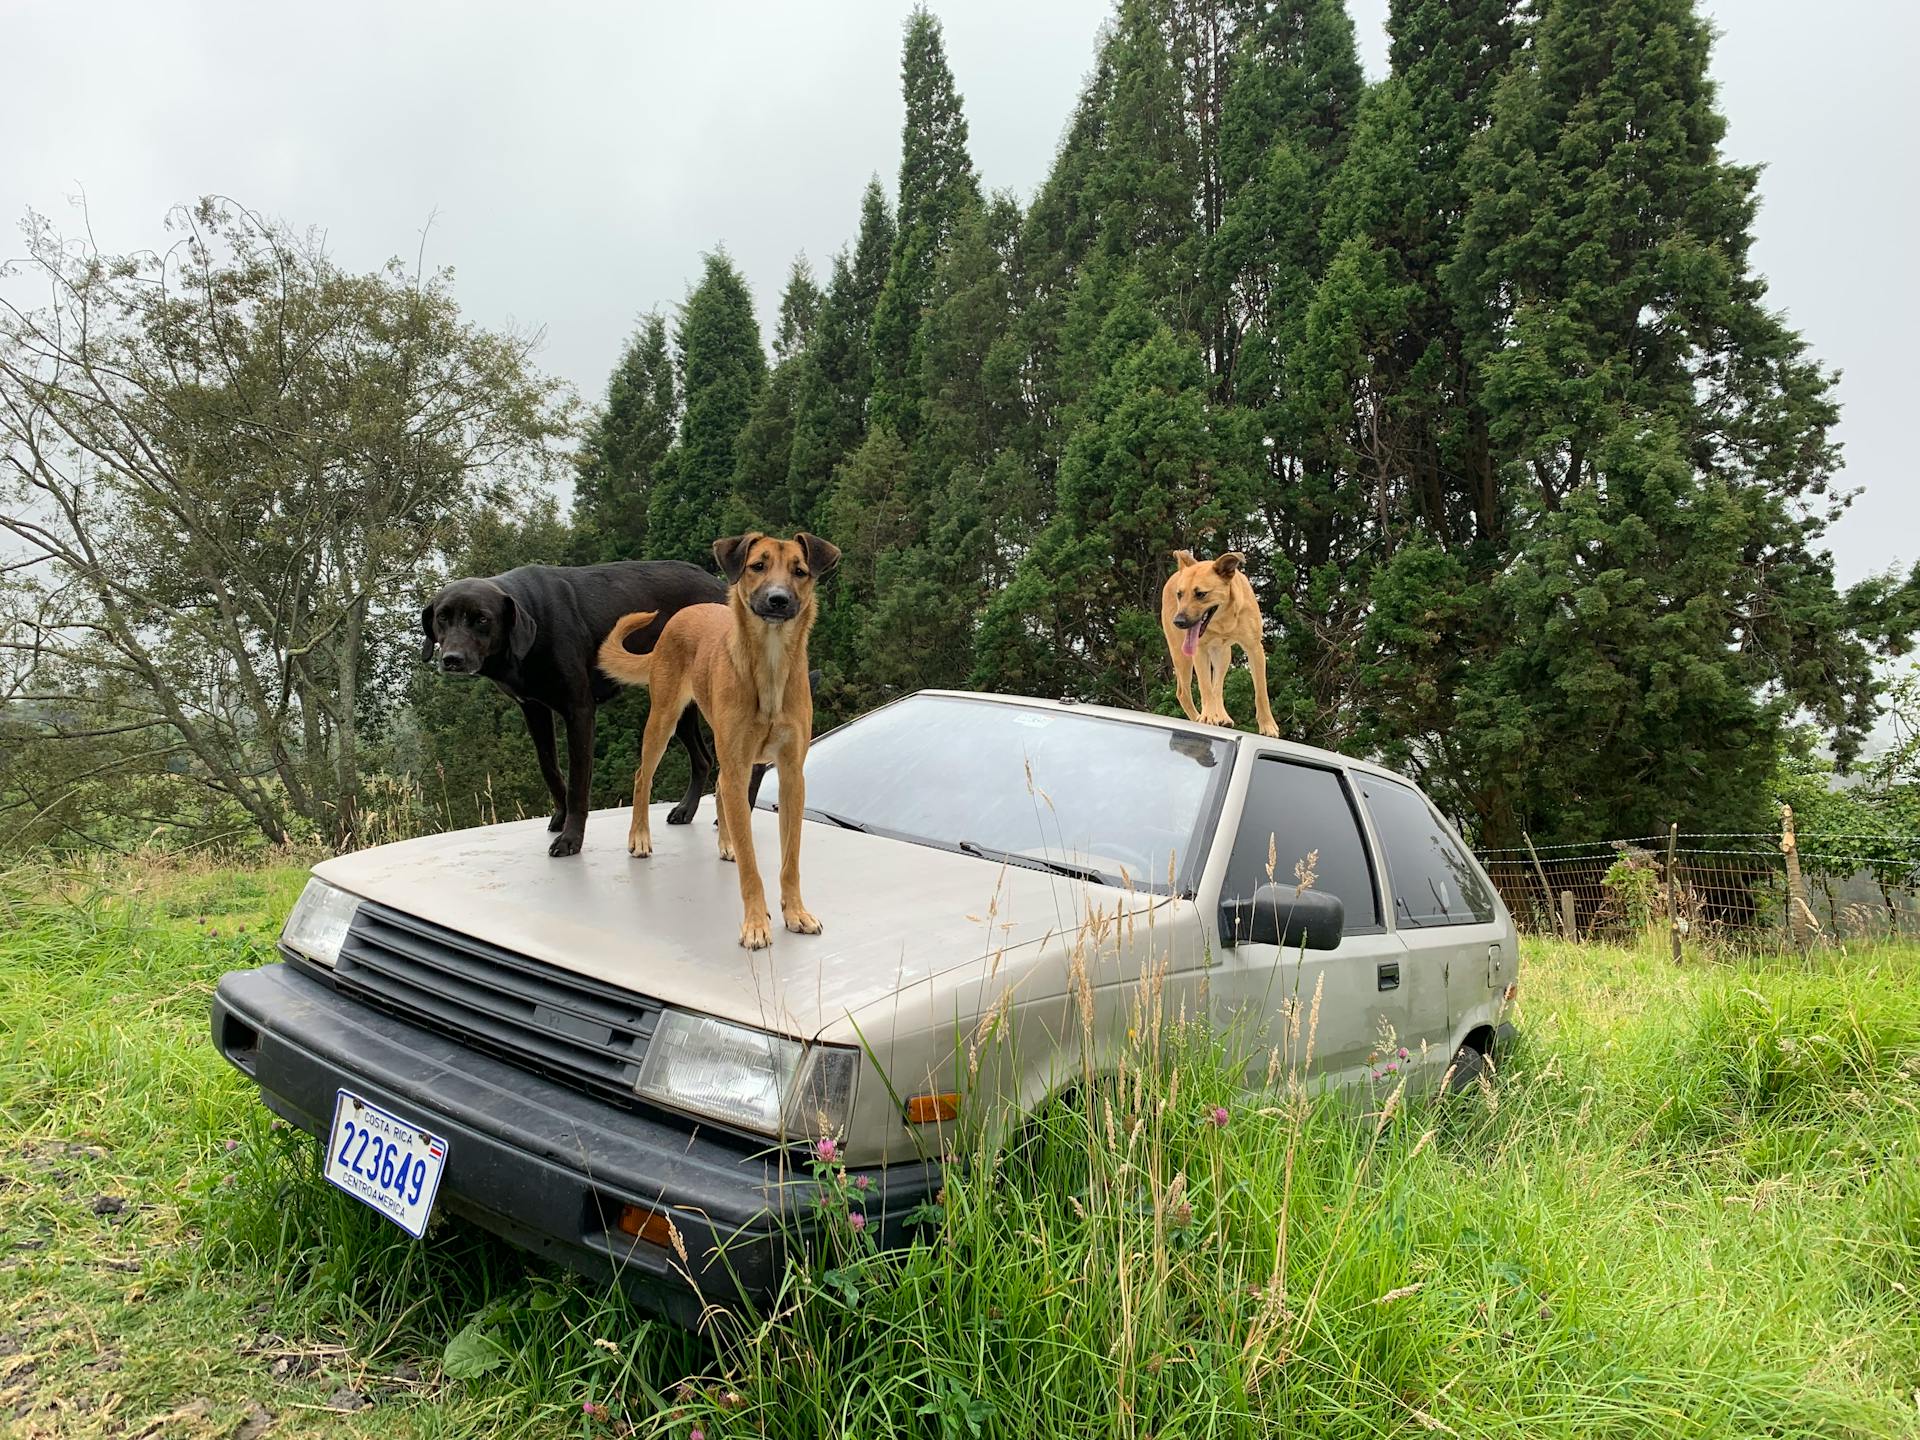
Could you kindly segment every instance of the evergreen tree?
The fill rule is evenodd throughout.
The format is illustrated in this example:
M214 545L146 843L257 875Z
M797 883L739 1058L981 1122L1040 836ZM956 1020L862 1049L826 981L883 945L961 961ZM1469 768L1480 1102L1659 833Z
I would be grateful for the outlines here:
M900 529L907 542L874 558L874 602L862 628L867 672L876 684L895 691L963 684L971 669L973 624L990 591L1005 580L1000 562L1036 529L1040 508L1032 478L1006 446L1020 423L1018 342L1011 334L1012 307L1007 260L1020 220L1019 206L1004 196L965 212L936 271L919 343L923 358L922 427L910 458L911 485Z
M678 400L664 319L656 313L649 315L624 350L610 380L606 405L594 418L578 455L570 558L577 564L639 557L647 554L647 510L656 468L672 444L678 413Z
M889 425L875 425L837 473L818 529L842 549L833 584L822 597L812 653L826 675L829 712L843 718L877 702L884 694L871 676L875 659L863 642L881 557L906 549L914 537L909 485L910 455Z
M777 362L796 358L809 343L824 297L814 278L810 263L802 255L795 258L781 302L773 348Z
M902 81L906 109L898 202L899 233L887 279L874 313L872 336L874 363L873 416L910 440L917 425L920 384L916 341L936 265L964 208L980 199L967 144L968 133L961 102L945 54L940 22L922 6L912 13L903 46Z
M1071 427L1067 414L1080 395L1078 366L1069 364L1064 345L1069 305L1097 238L1098 218L1087 183L1103 147L1112 76L1104 45L1098 63L1083 91L1049 176L1025 214L1009 267L1020 385L1026 400L1024 420L1015 441L1019 462L1032 474L1043 521L1053 493L1060 455Z
M1306 388L1321 372L1300 362L1310 307L1327 259L1321 224L1349 142L1363 87L1350 21L1340 0L1289 0L1258 9L1242 27L1221 118L1222 218L1205 254L1210 286L1220 308L1215 391L1264 462L1253 549L1265 559L1249 575L1268 613L1280 621L1282 655L1272 674L1276 711L1288 733L1328 744L1341 738L1350 722L1351 684L1346 658L1365 612L1365 565L1376 530L1366 494L1343 464L1344 392L1333 405L1316 409Z
M675 338L685 407L680 440L655 480L649 502L649 549L653 558L674 558L710 565L712 541L719 537L735 481L739 438L763 383L767 366L749 289L724 251L706 256L703 279L682 308Z
M1195 342L1178 336L1154 314L1145 282L1131 273L1120 282L1095 349L1101 375L1062 463L1055 513L1008 586L992 598L981 624L976 679L981 685L1045 695L1069 695L1144 708L1172 696L1159 620L1159 597L1177 547L1212 553L1234 547L1240 518L1252 507L1251 477L1234 435L1208 404L1209 376Z
M1764 818L1764 783L1781 751L1786 711L1801 705L1824 722L1843 761L1856 750L1873 710L1869 658L1817 543L1834 513L1831 379L1764 302L1764 284L1748 266L1756 173L1719 155L1723 127L1707 72L1710 28L1688 0L1557 0L1539 19L1526 64L1509 76L1467 161L1468 208L1458 258L1447 272L1469 336L1487 335L1477 354L1491 441L1524 482L1512 497L1517 532L1494 592L1506 641L1494 663L1466 676L1460 711L1470 800L1488 836L1574 833L1678 818L1693 828L1755 828Z
M836 256L830 281L794 381L793 420L787 487L794 525L824 532L827 526L821 513L836 469L857 447L865 432L867 403L874 372L870 339L873 314L891 262L896 229L878 178L869 182L863 196L860 226L853 254Z
M806 528L808 514L791 490L791 459L796 420L796 399L808 361L805 357L825 301L803 256L795 260L781 302L774 345L777 361L738 440L733 504L723 517L722 533L742 533L749 529L784 531Z
M1206 325L1199 267L1204 240L1197 206L1202 187L1202 155L1187 120L1184 81L1169 47L1170 7L1166 0L1123 0L1114 30L1103 50L1111 74L1098 158L1088 171L1086 203L1097 217L1097 251L1070 315L1065 345L1081 359L1081 375L1092 374L1086 369L1121 272L1137 272L1157 313L1179 332L1199 335Z
M1485 588L1503 563L1504 506L1469 346L1440 275L1457 246L1467 197L1461 164L1470 137L1485 127L1495 88L1514 50L1513 0L1395 0L1389 16L1394 72L1365 98L1342 163L1330 180L1318 247L1325 256L1286 363L1302 434L1326 436L1328 471L1342 478L1346 523L1317 615L1288 640L1298 667L1327 635L1342 635L1338 661L1318 665L1313 710L1336 721L1328 730L1400 757L1406 740L1450 733L1461 670L1500 641Z

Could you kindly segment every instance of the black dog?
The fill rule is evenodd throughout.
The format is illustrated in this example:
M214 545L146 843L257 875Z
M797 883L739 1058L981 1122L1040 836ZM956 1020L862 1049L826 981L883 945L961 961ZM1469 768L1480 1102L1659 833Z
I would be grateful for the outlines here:
M727 587L718 577L680 561L643 561L576 567L524 566L494 577L458 579L446 585L422 611L423 661L432 664L437 648L441 672L481 676L494 682L519 703L556 807L548 828L558 833L548 849L551 856L575 855L581 848L589 805L596 709L622 688L597 669L597 649L620 617L638 611L657 610L656 620L629 638L629 649L648 653L673 614L687 605L726 602ZM691 822L714 765L713 751L690 705L674 732L690 754L691 772L686 794L668 815L669 825ZM553 714L565 720L569 774L563 783L556 757Z

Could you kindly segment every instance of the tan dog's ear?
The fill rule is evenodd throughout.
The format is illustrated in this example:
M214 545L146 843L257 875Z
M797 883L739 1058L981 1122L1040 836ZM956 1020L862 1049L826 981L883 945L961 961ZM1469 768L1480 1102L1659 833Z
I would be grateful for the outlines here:
M761 532L749 532L745 534L714 541L711 552L729 584L737 582L746 565L753 543L762 538Z
M803 531L796 534L793 540L801 547L809 566L817 576L824 576L837 565L841 557L840 549L821 537Z
M1198 562L1190 550L1180 549L1171 552L1178 568L1182 569L1189 568Z
M1245 556L1238 552L1225 552L1212 562L1214 571L1224 578L1230 577L1241 570L1245 564Z

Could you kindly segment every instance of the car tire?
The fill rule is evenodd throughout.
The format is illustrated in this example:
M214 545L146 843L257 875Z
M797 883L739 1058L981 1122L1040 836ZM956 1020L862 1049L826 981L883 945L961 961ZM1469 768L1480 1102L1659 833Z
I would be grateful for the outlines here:
M1491 1080L1493 1073L1491 1064L1483 1053L1469 1045L1460 1047L1450 1064L1446 1085L1448 1095L1459 1095L1478 1090L1483 1080Z

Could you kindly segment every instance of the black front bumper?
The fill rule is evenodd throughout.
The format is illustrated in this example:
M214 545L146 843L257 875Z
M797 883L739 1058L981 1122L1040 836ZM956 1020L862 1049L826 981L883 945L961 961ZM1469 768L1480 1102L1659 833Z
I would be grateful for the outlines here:
M450 1143L438 1203L523 1248L596 1278L617 1279L637 1303L689 1325L707 1303L759 1306L778 1288L790 1244L810 1229L812 1181L787 1156L719 1132L705 1133L600 1100L373 1009L283 962L223 976L213 1001L212 1034L220 1053L259 1085L267 1106L315 1136L326 1132L341 1087L442 1134ZM906 1238L905 1215L938 1188L937 1169L913 1163L868 1170L868 1211L884 1245ZM674 1250L623 1234L617 1220L627 1203L669 1213L688 1253L684 1265Z

